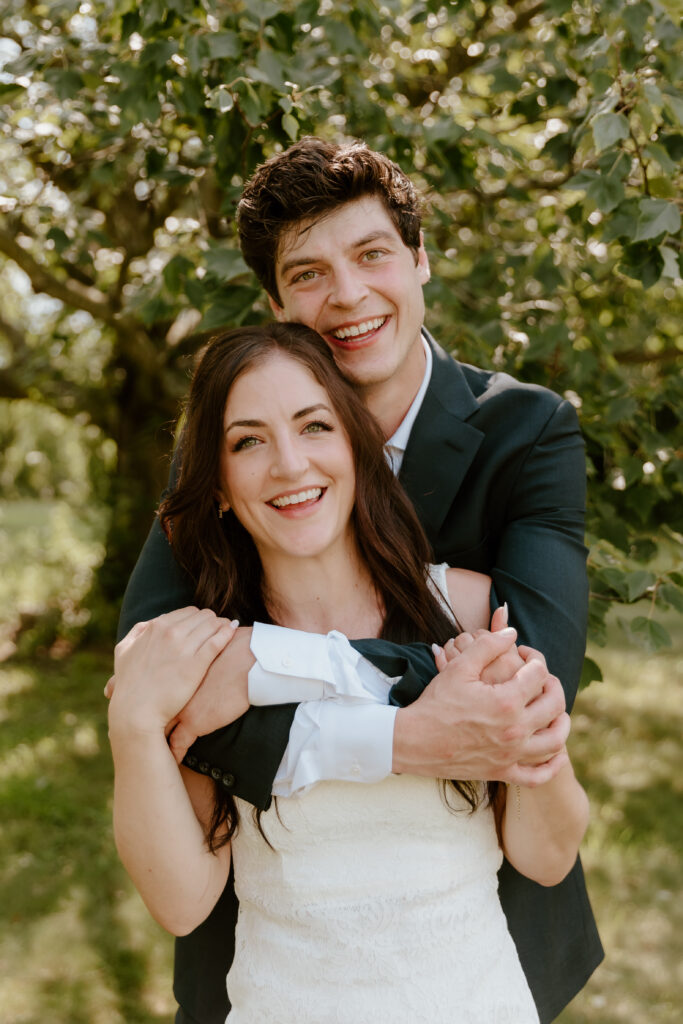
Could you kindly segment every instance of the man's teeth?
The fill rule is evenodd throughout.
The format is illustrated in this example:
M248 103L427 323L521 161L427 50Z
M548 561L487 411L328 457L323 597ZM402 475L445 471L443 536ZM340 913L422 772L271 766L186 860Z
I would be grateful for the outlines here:
M272 499L271 504L278 508L282 508L291 505L305 502L310 500L317 499L322 495L322 488L315 488L303 491L296 494L279 497Z
M333 336L341 340L361 335L380 328L385 322L388 317L385 316L347 327L341 328L332 332Z

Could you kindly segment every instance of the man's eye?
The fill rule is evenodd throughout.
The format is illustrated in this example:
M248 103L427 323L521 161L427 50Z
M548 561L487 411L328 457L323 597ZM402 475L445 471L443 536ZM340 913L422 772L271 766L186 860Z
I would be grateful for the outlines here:
M300 282L304 282L312 280L317 276L316 272L312 270L308 270L295 277L294 283Z
M375 250L371 250L365 253L364 254L364 259L369 262L378 260L383 254L382 250L377 249Z

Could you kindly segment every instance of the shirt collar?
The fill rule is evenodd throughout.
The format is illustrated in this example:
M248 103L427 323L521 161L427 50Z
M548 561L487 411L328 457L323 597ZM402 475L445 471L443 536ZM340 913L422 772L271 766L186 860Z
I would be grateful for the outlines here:
M426 358L425 373L420 387L405 416L396 430L386 443L385 447L400 455L401 460L407 446L411 431L420 409L431 377L433 361L431 349L422 335L421 338Z

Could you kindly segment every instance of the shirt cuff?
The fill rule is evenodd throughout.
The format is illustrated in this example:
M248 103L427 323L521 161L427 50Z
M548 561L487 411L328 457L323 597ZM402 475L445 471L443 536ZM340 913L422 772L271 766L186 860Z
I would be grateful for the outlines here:
M297 710L290 733L289 743L273 783L273 795L287 797L304 791L318 782L334 780L370 783L379 781L391 774L393 759L393 736L397 707L376 704L341 704L336 701L318 701L300 705Z
M252 629L250 648L256 660L248 674L248 694L250 705L261 706L288 703L297 703L343 697L362 701L375 700L386 701L388 689L394 681L365 659L354 649L343 634L333 631L325 636L256 622Z

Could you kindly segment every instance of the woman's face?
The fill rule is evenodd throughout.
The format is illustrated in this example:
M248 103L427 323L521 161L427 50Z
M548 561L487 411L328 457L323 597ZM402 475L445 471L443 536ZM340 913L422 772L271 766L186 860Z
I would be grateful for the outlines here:
M264 564L275 554L311 558L351 539L350 517L355 498L355 469L350 441L326 391L304 365L284 354L273 354L239 376L230 390L224 413L224 431L220 470L222 505L228 505L252 537Z

